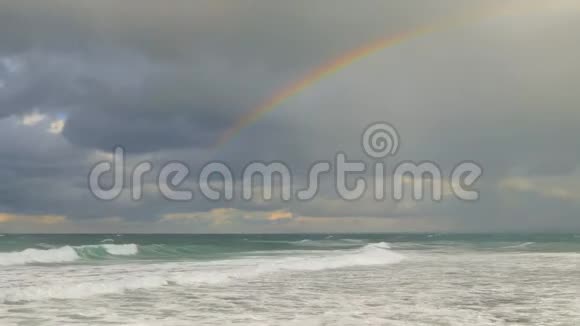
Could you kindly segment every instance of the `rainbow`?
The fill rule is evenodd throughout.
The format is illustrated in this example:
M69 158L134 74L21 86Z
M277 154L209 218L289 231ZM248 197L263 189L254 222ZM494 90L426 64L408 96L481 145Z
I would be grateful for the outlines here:
M310 86L323 79L338 72L346 67L351 65L379 51L422 36L454 27L486 17L497 11L495 7L474 11L461 15L445 19L436 23L426 24L407 31L401 32L395 35L380 39L350 51L326 63L310 72L300 79L290 84L279 91L258 106L250 111L239 119L219 137L216 146L220 146L230 140L233 136L237 134L244 128L256 122L264 115L273 110L281 104Z

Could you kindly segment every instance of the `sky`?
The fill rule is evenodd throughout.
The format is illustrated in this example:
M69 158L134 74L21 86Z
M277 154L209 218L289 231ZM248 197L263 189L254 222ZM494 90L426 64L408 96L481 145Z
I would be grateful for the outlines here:
M216 0L169 1L55 0L36 1L3 0L0 7L0 232L114 232L258 233L297 232L580 232L580 43L576 40L580 24L580 4L577 0L442 1L426 3L419 0L228 1ZM143 200L133 201L127 191L114 201L100 201L89 192L87 175L97 162L109 159L114 146L126 148L128 165L147 160L157 169L168 161L183 161L195 172L214 159L226 163L237 175L251 161L282 161L292 168L297 185L307 179L309 166L320 160L332 160L337 152L372 163L362 152L359 139L366 125L385 120L397 128L402 143L398 154L386 160L387 168L405 160L436 162L446 174L460 161L476 161L485 171L477 183L480 199L469 203L447 196L443 201L376 201L369 197L353 202L343 200L329 187L323 187L312 201L254 200L208 201L198 194L188 203L166 200L155 188L155 176L147 176ZM216 141L254 108L330 60L374 41L467 12L482 12L495 6L501 9L379 50L306 87L215 147ZM194 187L196 176L194 172L181 187Z

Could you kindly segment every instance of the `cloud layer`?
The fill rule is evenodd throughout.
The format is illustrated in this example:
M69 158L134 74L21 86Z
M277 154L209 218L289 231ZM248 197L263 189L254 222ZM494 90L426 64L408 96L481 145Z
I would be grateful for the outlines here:
M5 1L0 4L0 203L0 207L0 230L59 231L118 230L144 232L190 231L299 232L347 229L482 231L495 230L580 230L580 109L580 67L577 62L580 52L575 31L580 30L580 7L576 1L441 1L436 5L418 1L297 1L278 3L260 0L235 4L225 1L93 1L53 0L37 2ZM197 171L208 161L218 159L240 172L250 161L283 161L293 168L296 179L303 183L308 167L317 161L332 159L337 151L372 162L360 149L360 136L365 126L376 121L387 121L396 126L402 138L401 151L386 164L390 167L403 160L432 160L448 172L455 164L466 159L479 162L486 172L480 182L481 200L473 204L456 201L407 203L364 201L350 204L339 199L329 186L311 202L255 201L210 202L198 197L190 203L170 203L152 188L136 203L125 194L113 202L100 202L88 192L87 176L92 165L105 158L116 144L128 150L130 164L147 159L157 168L167 161L182 160ZM307 88L243 130L222 147L213 147L220 136L261 102L329 60L372 41L464 12L481 10L497 5L506 6L505 11L378 51ZM206 219L166 218L170 216L211 216L228 211L229 226L222 229ZM63 216L47 226L45 216Z

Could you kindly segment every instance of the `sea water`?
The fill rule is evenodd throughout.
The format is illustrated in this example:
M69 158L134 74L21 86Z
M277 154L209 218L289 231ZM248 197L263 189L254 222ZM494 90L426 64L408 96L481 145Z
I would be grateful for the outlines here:
M474 235L426 234L207 235L6 235L0 236L0 325L311 325L580 325L580 236L572 234L547 235L503 234Z

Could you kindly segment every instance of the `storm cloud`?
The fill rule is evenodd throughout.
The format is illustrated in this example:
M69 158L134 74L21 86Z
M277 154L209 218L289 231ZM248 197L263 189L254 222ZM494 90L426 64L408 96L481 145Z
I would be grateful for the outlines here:
M15 231L98 231L173 232L189 227L191 232L219 231L221 226L205 218L209 213L227 209L225 232L292 232L325 229L321 224L345 221L345 228L400 230L441 230L456 231L580 229L580 109L580 64L580 46L575 37L580 27L580 7L576 1L442 1L428 5L423 1L293 1L289 2L253 1L235 3L224 1L74 1L70 0L8 1L0 2L0 176L0 212L14 217L0 221L0 230ZM355 203L343 202L329 186L310 202L272 200L266 203L253 201L211 202L199 197L188 203L174 203L152 190L142 201L131 201L127 194L112 202L102 202L90 194L87 183L89 169L119 145L127 150L129 164L148 159L157 168L168 161L183 160L196 172L208 161L221 160L238 172L251 161L282 161L292 167L297 182L304 182L310 165L320 160L332 160L337 152L372 163L359 146L361 134L367 124L386 120L397 128L401 137L401 151L387 161L388 168L403 160L437 162L445 173L462 160L477 161L484 169L478 202L467 203L452 199L442 202L399 203L364 200ZM378 39L469 12L486 10L495 6L506 7L498 13L415 38L378 51L311 85L240 131L219 147L214 146L223 134L264 101L330 60ZM35 225L29 216L64 216L53 223ZM272 221L264 217L282 211L290 218ZM193 216L197 218L167 219L166 216ZM18 224L18 216L26 216L24 224ZM145 180L153 185L154 175Z

